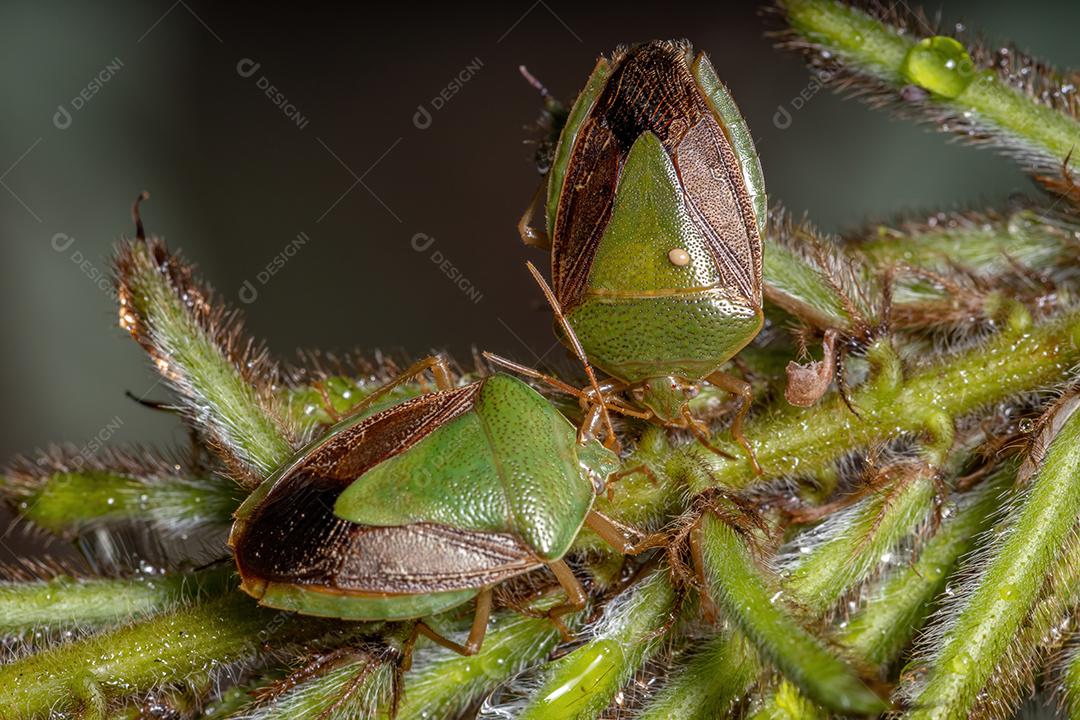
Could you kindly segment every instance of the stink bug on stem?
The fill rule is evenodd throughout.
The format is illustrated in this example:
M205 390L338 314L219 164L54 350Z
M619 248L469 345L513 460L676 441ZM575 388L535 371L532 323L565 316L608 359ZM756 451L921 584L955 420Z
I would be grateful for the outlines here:
M508 578L547 566L566 592L568 600L548 613L563 630L559 616L584 607L585 592L563 559L584 524L622 552L634 551L623 528L591 507L620 463L617 456L594 439L579 443L573 426L537 391L514 377L499 373L457 388L444 361L437 357L418 363L376 393L270 477L238 509L230 540L245 590L264 606L350 620L417 620L416 631L465 655L480 649L492 602L492 587ZM421 618L465 604L476 597L476 615L467 642L462 646L435 633ZM372 414L364 411L393 388L430 369L438 389Z
M706 429L690 414L687 403L703 380L739 396L742 403L731 429L757 471L756 459L741 433L741 422L750 405L750 385L719 369L758 334L762 326L762 242L766 220L766 198L760 164L744 120L704 54L695 55L687 42L655 41L615 52L610 61L602 57L567 116L546 181L546 233L530 224L543 193L539 191L518 225L524 243L551 250L553 288L556 301L591 363L612 377L599 388L606 395L624 394L651 420L691 430L707 442Z

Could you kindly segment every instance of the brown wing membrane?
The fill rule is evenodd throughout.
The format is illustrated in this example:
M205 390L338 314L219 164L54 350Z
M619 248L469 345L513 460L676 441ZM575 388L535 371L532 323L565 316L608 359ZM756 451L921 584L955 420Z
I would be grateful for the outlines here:
M467 532L432 524L419 524L402 527L369 527L338 518L333 511L334 502L344 488L340 482L301 471L286 479L258 509L234 550L243 577L359 594L378 593L405 594L483 587L537 567L540 563L517 539L505 534Z
M570 311L583 299L593 258L611 214L621 167L636 139L647 130L655 134L672 157L682 179L688 206L713 249L718 269L726 281L750 298L759 297L760 242L753 210L731 145L689 70L690 48L686 43L659 41L639 46L613 58L614 71L578 134L563 184L553 236L553 285L562 309Z
M458 389L426 394L387 409L335 435L311 452L305 460L293 471L306 470L326 478L341 481L346 485L377 464L406 450L437 428L472 408L480 385L476 383Z
M553 243L553 288L562 310L569 311L584 294L590 267L598 245L611 214L620 167L626 154L608 128L590 122L579 137L562 192Z
M336 499L352 481L377 464L410 448L431 432L474 406L479 383L458 389L422 395L374 415L328 438L286 475L282 477L245 522L242 534L235 540L234 551L242 576L267 580L359 592L410 592L480 586L535 565L537 561L512 538L507 536L467 533L429 525L383 528L363 526L337 517L333 510Z
M699 228L710 245L719 270L726 283L739 289L743 297L761 303L761 244L751 199L746 191L736 156L722 129L713 116L709 114L704 116L686 134L675 148L675 164L681 178L687 205Z

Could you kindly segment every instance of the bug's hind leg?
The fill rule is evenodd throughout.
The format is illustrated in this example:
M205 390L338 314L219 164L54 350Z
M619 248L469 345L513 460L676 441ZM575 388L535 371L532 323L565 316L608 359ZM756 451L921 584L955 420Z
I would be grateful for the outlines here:
M562 616L582 610L585 606L587 597L584 588L564 561L560 560L548 563L548 567L552 572L567 595L567 601L552 608L547 612L547 616L556 626L562 635L564 640L568 642L573 640L574 636L562 620Z
M704 379L708 382L721 389L736 395L740 400L740 406L731 425L731 434L746 453L755 474L761 475L762 471L755 454L742 432L743 421L752 404L752 387L748 382L727 373L716 371Z
M408 644L408 658L407 663L411 665L411 650L417 634L421 634L438 644L465 656L475 655L482 646L491 612L493 601L493 596L491 588L484 588L477 597L476 608L472 626L468 638L464 644L457 643L436 632L422 620L417 621L413 636Z

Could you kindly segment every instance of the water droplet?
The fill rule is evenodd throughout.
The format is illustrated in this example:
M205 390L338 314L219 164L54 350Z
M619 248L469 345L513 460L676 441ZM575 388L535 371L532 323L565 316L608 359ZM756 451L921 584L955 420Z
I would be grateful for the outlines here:
M910 49L901 66L901 72L907 80L937 95L947 98L956 98L966 89L975 76L974 64L963 45L954 39L946 36L935 36L922 40Z

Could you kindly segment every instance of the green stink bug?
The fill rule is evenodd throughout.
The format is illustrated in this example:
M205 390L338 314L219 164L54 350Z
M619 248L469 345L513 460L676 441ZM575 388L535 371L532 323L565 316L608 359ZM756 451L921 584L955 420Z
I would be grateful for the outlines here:
M704 54L694 56L688 42L656 41L616 52L611 61L601 58L566 119L548 176L546 204L547 236L529 225L537 201L527 210L518 227L526 244L551 248L553 293L591 363L615 379L603 386L606 393L628 392L656 421L701 432L686 406L688 397L702 380L739 395L743 402L731 430L757 464L739 429L750 400L748 384L718 369L756 336L762 327L762 241L766 220L766 198L760 164L744 120Z
M583 605L584 591L562 559L584 523L624 551L631 548L618 526L592 509L593 500L618 466L618 457L594 439L578 444L574 427L540 394L518 379L500 373L461 387L454 387L444 362L435 357L414 366L270 476L238 510L230 539L245 590L265 606L351 620L417 620L477 599L477 612L469 639L463 647L441 637L419 621L417 630L462 653L471 654L480 648L491 604L491 588L503 580L547 565L567 592L567 602L549 611L552 620ZM439 389L373 414L362 412L373 400L430 367Z

